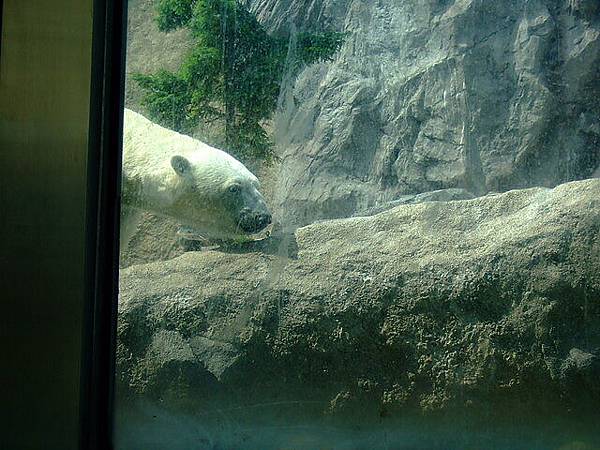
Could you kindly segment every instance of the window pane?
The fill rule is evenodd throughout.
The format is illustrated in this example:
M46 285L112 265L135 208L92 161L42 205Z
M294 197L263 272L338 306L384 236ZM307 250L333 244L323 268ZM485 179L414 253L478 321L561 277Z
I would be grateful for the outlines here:
M448 1L244 0L133 0L129 2L123 180L121 282L117 359L117 447L123 449L465 449L470 448L564 450L599 448L598 417L600 362L600 105L600 7L596 1Z

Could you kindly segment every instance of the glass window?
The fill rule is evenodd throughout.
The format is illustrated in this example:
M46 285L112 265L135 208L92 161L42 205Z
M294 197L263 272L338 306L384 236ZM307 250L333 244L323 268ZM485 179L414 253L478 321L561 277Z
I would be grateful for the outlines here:
M120 449L423 449L590 450L599 448L600 354L600 7L598 1L359 0L129 0L123 166L119 317L118 322L116 447Z

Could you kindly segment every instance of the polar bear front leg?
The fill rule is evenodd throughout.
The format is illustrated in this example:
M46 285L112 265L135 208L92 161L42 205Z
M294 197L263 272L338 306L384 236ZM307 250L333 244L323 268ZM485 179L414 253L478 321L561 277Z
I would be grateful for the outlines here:
M136 230L142 215L143 211L137 208L122 204L121 209L120 238L120 253L124 252L127 248L128 244Z

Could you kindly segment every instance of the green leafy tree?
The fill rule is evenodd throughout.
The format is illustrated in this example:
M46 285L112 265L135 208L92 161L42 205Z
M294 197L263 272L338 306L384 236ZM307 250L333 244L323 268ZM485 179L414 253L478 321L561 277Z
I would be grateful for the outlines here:
M263 125L275 110L288 52L288 38L284 36L272 36L259 24L255 17L236 0L159 0L157 6L157 22L160 30L166 32L182 27L190 28L195 45L177 73L162 71L152 75L136 74L133 77L145 91L143 101L153 119L162 124L178 131L190 132L201 120L205 122L223 121L225 125L225 147L242 158L269 159L272 155L272 145L268 134ZM336 32L298 33L295 67L328 59L341 47L345 34Z

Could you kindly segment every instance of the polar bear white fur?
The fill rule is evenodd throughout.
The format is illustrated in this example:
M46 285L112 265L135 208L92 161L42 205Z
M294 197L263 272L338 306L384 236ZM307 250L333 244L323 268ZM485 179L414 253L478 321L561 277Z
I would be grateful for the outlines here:
M158 215L170 217L208 237L221 239L234 238L258 232L271 222L271 215L260 192L258 179L240 162L228 154L199 141L157 125L136 112L125 109L124 125L121 228L121 248L125 248L136 228L143 211L149 211Z

